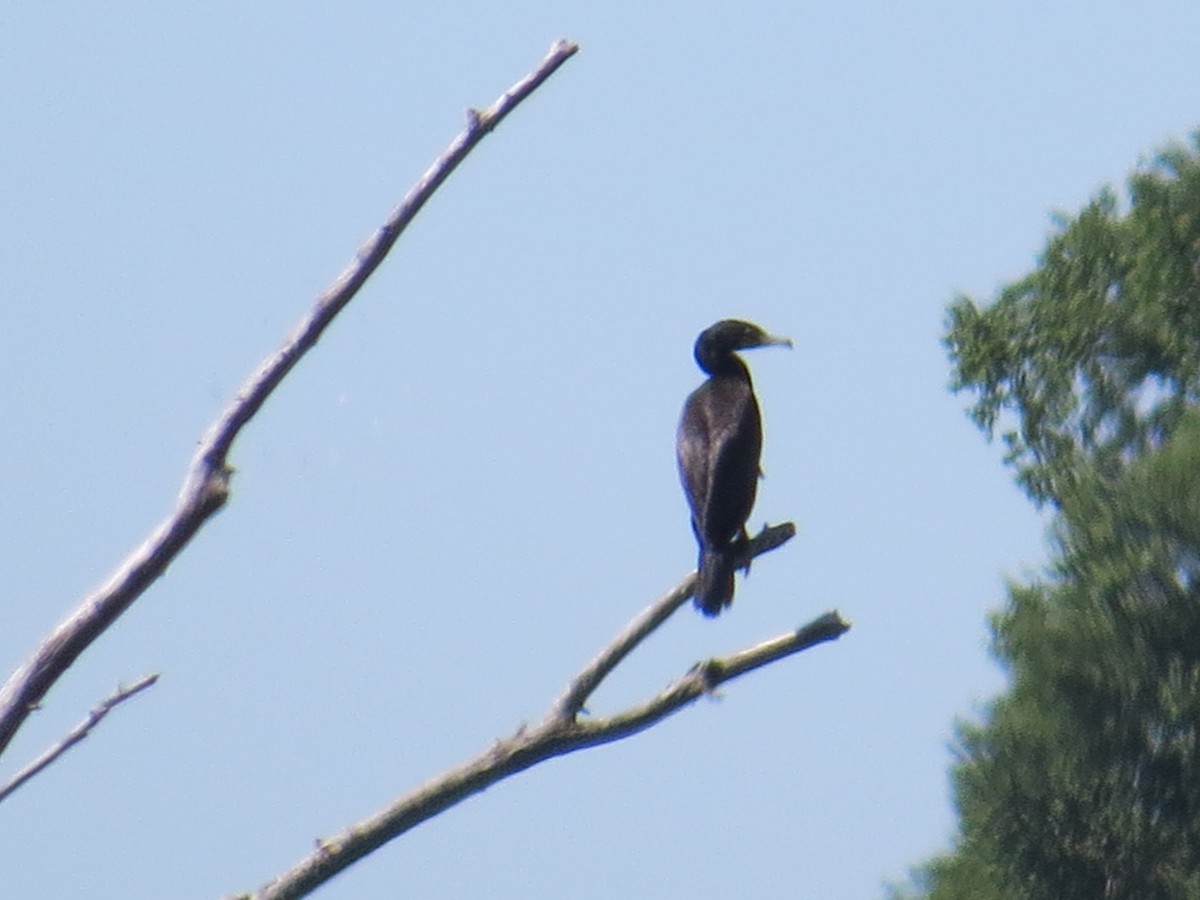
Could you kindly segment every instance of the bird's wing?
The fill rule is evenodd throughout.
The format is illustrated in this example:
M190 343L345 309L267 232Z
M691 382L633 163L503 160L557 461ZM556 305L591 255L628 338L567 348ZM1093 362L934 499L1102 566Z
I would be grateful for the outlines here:
M757 489L761 443L761 423L758 409L752 392L738 393L734 402L725 397L722 420L715 429L709 449L707 503L703 524L707 535L722 540L731 540L742 531L753 505Z
M709 439L708 408L698 390L688 398L679 424L677 438L677 460L681 482L693 514L693 522L698 528L701 524L704 504L709 491L711 479L711 448Z

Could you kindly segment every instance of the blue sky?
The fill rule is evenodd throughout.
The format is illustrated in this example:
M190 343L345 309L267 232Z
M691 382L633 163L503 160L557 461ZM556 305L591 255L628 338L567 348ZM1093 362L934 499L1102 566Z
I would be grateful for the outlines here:
M0 808L0 864L12 897L213 897L256 886L331 834L544 712L568 678L628 619L694 565L694 546L674 469L673 432L681 401L701 378L690 356L695 333L719 317L745 317L796 340L796 349L751 355L767 429L760 500L751 522L796 520L799 537L756 565L730 613L710 622L685 609L616 673L592 705L605 712L655 691L697 659L738 649L837 607L855 626L845 638L750 676L638 738L553 761L491 789L387 847L324 889L320 897L719 896L880 897L882 884L946 845L954 825L946 777L953 718L979 709L1004 683L987 654L986 613L1001 603L1005 578L1038 571L1045 527L946 389L949 371L939 340L945 304L958 290L984 295L1032 267L1056 209L1072 210L1164 143L1200 125L1195 5L921 5L617 4L117 4L9 5L0 11L0 278L6 302L0 346L6 497L0 522L0 668L11 669L170 510L196 439L460 127L466 107L489 104L565 36L583 51L482 145L424 211L379 273L234 446L234 498L168 573L61 681L6 754L1 779L56 740L120 682L159 670L163 680Z

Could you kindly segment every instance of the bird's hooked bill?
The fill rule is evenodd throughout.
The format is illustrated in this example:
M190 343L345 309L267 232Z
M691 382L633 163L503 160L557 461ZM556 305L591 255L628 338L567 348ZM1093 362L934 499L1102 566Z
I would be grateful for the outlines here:
M752 349L771 346L776 346L785 347L789 349L793 349L793 341L787 337L760 332L754 341L752 345L744 347L744 349Z

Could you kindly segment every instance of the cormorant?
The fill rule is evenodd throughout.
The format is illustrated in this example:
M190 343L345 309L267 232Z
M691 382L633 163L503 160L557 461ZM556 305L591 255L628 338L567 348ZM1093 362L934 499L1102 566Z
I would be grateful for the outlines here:
M699 545L698 579L694 595L695 606L707 616L715 616L733 601L734 561L747 538L745 528L756 494L762 438L760 414L748 369L735 351L768 345L792 346L790 340L770 335L751 322L723 319L699 334L694 347L695 361L710 377L687 398L678 427L676 451L681 481L691 509L691 524Z

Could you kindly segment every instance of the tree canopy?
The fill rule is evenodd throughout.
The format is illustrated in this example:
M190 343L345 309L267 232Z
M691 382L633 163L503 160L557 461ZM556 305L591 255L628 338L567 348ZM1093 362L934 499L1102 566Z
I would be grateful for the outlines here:
M941 898L1200 898L1200 603L1200 181L1199 132L1189 147L1171 146L1131 177L1125 211L1112 190L1104 190L1075 217L1061 217L1034 272L1001 289L990 304L959 296L951 305L946 342L955 366L953 386L976 394L970 415L990 437L999 429L1018 479L1035 503L1055 509L1055 561L1043 579L1010 586L1007 607L993 619L994 652L1011 677L1011 689L994 703L981 723L960 725L953 786L961 820L956 848L919 871L915 896Z
M1115 192L1103 189L1076 217L1057 217L1058 230L1049 240L1036 270L1002 289L990 304L960 295L950 307L946 341L954 366L953 387L977 394L971 417L991 436L999 426L1021 483L1037 503L1059 503L1071 492L1073 480L1084 467L1108 478L1167 435L1200 394L1200 166L1195 149L1176 145L1161 152L1151 165L1134 173L1129 182L1129 210L1121 212ZM1200 132L1192 144L1200 148Z

